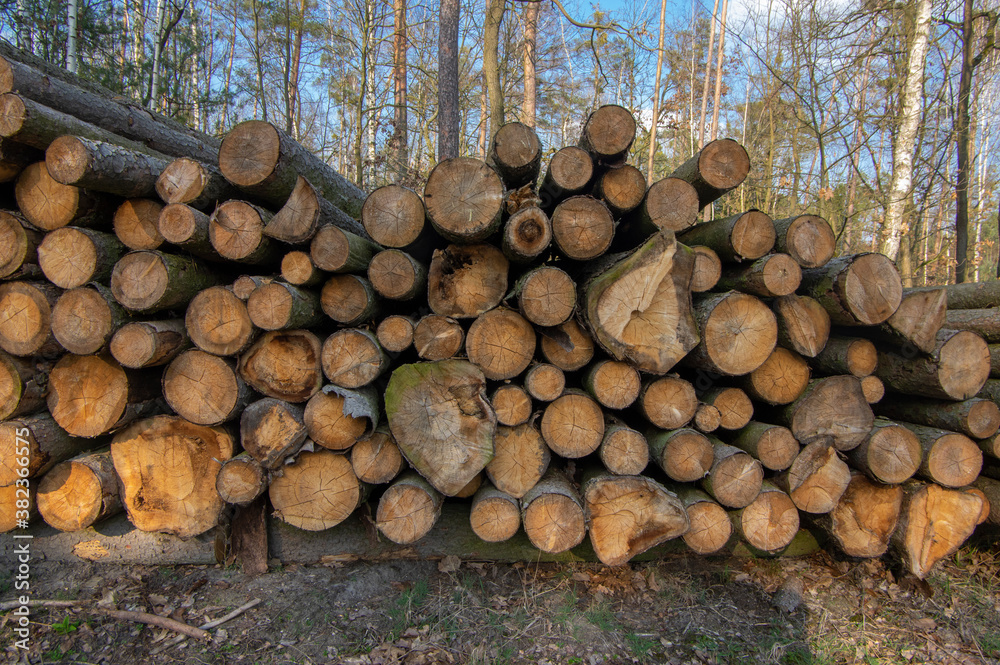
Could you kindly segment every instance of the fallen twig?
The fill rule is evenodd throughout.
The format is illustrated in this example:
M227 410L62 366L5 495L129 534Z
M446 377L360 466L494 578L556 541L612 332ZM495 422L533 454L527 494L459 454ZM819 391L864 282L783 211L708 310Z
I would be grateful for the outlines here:
M206 631L172 619L144 612L116 610L88 606L89 601L32 600L25 604L14 601L10 601L0 604L0 611L8 611L25 605L29 607L72 608L74 607L96 613L104 614L114 618L156 626L176 632L201 640L207 639L211 636Z
M261 599L258 598L251 601L222 617L201 625L198 629L207 630L216 627L233 619L252 608L261 603ZM182 642L186 639L186 635L179 635L159 646L151 651L149 655L155 655L165 650Z

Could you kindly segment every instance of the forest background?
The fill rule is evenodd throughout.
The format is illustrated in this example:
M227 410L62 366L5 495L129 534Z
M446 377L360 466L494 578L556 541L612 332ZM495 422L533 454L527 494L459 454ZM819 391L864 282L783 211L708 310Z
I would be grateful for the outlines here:
M485 156L490 135L504 121L519 120L535 127L548 154L575 143L589 111L604 103L623 104L640 123L630 159L653 181L666 175L713 137L733 137L747 147L753 167L747 182L715 204L707 215L722 216L757 207L776 219L809 212L828 218L837 235L839 253L879 250L895 258L907 285L993 280L1000 270L997 216L1000 173L1000 50L996 41L998 0L713 0L606 0L600 3L549 0L0 0L0 38L211 134L221 135L239 121L258 117L276 123L367 191L393 181L419 188L436 161L454 154ZM449 72L457 69L457 98L446 93Z

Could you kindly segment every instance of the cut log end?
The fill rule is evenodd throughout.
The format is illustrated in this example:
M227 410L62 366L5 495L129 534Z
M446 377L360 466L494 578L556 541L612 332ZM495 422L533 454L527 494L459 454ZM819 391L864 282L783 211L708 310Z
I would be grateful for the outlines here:
M772 405L792 404L806 389L810 378L810 368L804 359L793 351L777 346L769 357L746 378L748 391L758 399Z
M898 486L887 486L872 482L860 474L853 477L837 505L830 514L830 533L842 551L849 556L870 558L883 555L888 549L890 538L897 525L903 497L903 490Z
M530 396L523 387L511 384L506 384L497 388L492 397L491 402L499 424L507 426L515 426L526 422L532 413L532 401Z
M793 539L799 528L799 513L791 498L782 491L763 491L746 507L739 514L739 531L753 548L767 552L774 552L785 548Z
M661 434L651 433L647 435L651 448L652 457L672 480L679 482L692 482L702 479L711 469L714 458L714 448L706 436L692 429L681 429Z
M413 342L415 327L411 318L400 315L391 315L380 322L376 330L376 336L379 342L385 350L394 353L398 353L408 349Z
M237 505L247 505L259 496L268 488L268 478L266 473L258 462L248 455L241 455L227 461L221 468L216 480L216 488L221 498L227 503Z
M318 336L306 330L271 331L263 335L240 357L238 369L241 377L257 391L274 398L291 402L304 402L319 391L323 376L321 361L322 346Z
M592 112L584 126L580 143L582 147L588 150L598 162L617 163L622 160L635 138L636 128L635 118L629 110L617 105L605 105Z
M516 426L498 426L495 438L495 455L486 468L486 472L494 486L512 497L521 498L539 482L549 467L551 455L541 433L533 424L524 423Z
M159 227L161 214L165 207L160 202L144 198L133 198L127 200L116 209L113 220L113 226L115 234L125 246L133 250L151 250L159 248L166 239Z
M515 311L499 308L482 314L470 326L466 342L466 351L470 360L481 368L486 378L493 380L501 380L513 378L525 370L534 355L536 344L535 331L528 321Z
M643 216L658 229L664 229L680 232L689 228L695 224L699 207L698 194L694 187L686 181L677 178L669 177L657 181L648 188L643 206Z
M691 246L695 260L690 290L695 293L699 293L711 290L718 283L722 273L722 263L715 251L706 246Z
M428 177L424 195L428 218L439 233L455 242L474 242L485 239L495 230L499 222L503 201L504 186L496 172L480 160L467 157L457 157L439 162Z
M389 483L401 473L407 466L406 462L388 431L380 429L370 436L359 441L351 448L351 463L358 478L363 482L371 484L382 484Z
M386 247L401 248L408 246L417 240L423 230L425 222L425 211L423 202L417 193L399 185L391 184L374 190L366 199L362 209L361 220L366 230L375 242Z
M524 378L524 385L530 395L535 399L542 402L549 402L553 401L562 395L565 387L566 380L564 372L553 364L539 363L530 368Z
M56 364L50 375L49 410L58 424L69 433L81 437L96 437L108 431L117 424L125 412L129 394L129 379L119 364L108 356L78 356L66 355Z
M124 256L115 266L111 282L111 288L116 300L129 310L140 311L153 307L167 291L170 277L168 269L159 253L148 251L137 251Z
M825 348L830 334L831 324L829 315L819 302L807 296L790 295L775 299L772 307L777 317L779 340L782 344L806 357L814 358Z
M682 536L685 542L691 550L698 554L709 554L719 551L729 540L732 534L733 527L728 515L723 507L713 501L697 501L686 508L691 528Z
M273 173L280 157L280 136L271 124L263 121L250 121L241 123L228 132L222 143L219 153L219 168L228 181L242 187L251 187L267 180Z
M684 379L668 376L647 384L640 394L640 405L642 413L650 423L660 428L669 430L683 427L693 418L698 406L698 402L695 390L692 384Z
M390 540L398 544L410 544L420 539L430 531L439 516L441 507L441 496L434 489L415 474L410 474L400 479L389 488L380 499L375 522L377 528Z
M302 529L312 531L321 531L337 525L349 516L361 501L361 486L347 457L327 450L300 453L293 464L283 466L281 474L272 480L269 489L269 496L276 515L285 522Z
M641 377L639 371L627 363L607 360L596 363L586 378L588 389L597 401L606 408L618 410L631 406L638 399L641 388Z
M775 225L782 230L783 234L778 241L781 250L787 253L804 268L814 268L822 266L834 256L836 245L836 239L833 230L828 222L823 218L813 215L802 215L791 219L778 221Z
M569 259L584 261L596 258L605 252L610 246L614 235L615 225L612 215L605 204L589 196L575 196L564 201L557 206L551 217L553 239L560 251Z
M175 358L163 374L163 393L167 402L177 414L196 424L207 425L218 425L237 416L239 409L246 405L248 394L245 387L242 391L235 369L235 363L197 349L191 349Z
M783 478L783 484L797 507L804 512L824 514L832 511L849 484L851 478L849 468L838 456L835 448L825 442L817 442L808 445L801 451Z
M428 274L428 305L434 313L459 319L476 317L498 305L506 293L509 263L500 250L490 245L452 246L434 252Z
M591 397L581 394L571 393L562 396L548 405L542 415L541 426L542 435L553 452L567 458L577 458L585 456L597 450L604 436L604 417L599 405Z
M51 323L53 334L58 342L69 352L80 355L96 353L110 341L117 327L121 322L120 310L114 307L110 297L106 299L96 287L82 287L67 291L61 296L52 310Z
M418 355L425 360L442 360L453 357L458 354L464 345L465 333L461 326L455 319L437 315L429 315L422 318L412 331L413 343Z
M10 282L0 285L0 348L13 355L22 356L34 354L43 348L51 335L51 313L55 298L52 288L25 282Z
M552 238L551 224L547 216L539 207L527 207L512 215L504 227L503 244L505 252L509 258L523 263L539 257L548 247Z
M755 297L737 292L730 292L719 301L705 318L700 346L711 367L723 374L737 376L749 373L761 366L771 354L775 347L777 339L777 326L775 316L767 306Z
M345 450L351 448L370 428L371 422L368 417L351 415L345 411L346 399L335 393L319 392L309 399L304 410L304 421L310 438L317 444L331 450Z
M518 298L519 308L524 317L536 325L547 327L557 326L567 321L574 311L577 293L575 283L565 271L553 266L544 266L525 275Z

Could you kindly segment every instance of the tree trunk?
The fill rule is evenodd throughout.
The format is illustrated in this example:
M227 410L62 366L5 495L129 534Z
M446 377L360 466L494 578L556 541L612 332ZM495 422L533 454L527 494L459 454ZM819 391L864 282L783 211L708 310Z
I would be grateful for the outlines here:
M229 183L215 166L187 157L179 157L168 164L157 179L155 187L157 193L166 204L185 204L197 210L206 211L215 207L218 202L239 197L238 190Z
M836 237L829 223L824 219L815 215L800 215L773 221L776 236L775 249L788 254L804 268L820 268L833 258L836 248Z
M212 246L220 256L228 260L253 265L270 265L280 261L280 248L264 234L265 226L272 220L273 214L252 204L242 201L230 200L219 205L211 215L209 227L209 238Z
M437 157L438 161L458 157L460 138L459 119L459 27L460 5L459 0L445 0L440 3L439 14L438 47L438 144Z
M899 307L902 297L902 285L899 273L889 259L880 254L867 253L840 257L819 268L804 270L802 274L802 292L816 299L825 308L834 324L851 326L880 324L890 318Z
M702 333L701 341L684 360L685 364L726 375L737 376L749 373L761 366L768 358L774 349L777 341L777 325L775 316L763 302L753 296L734 291L702 296L695 301L693 309L694 316Z
M424 199L428 218L436 231L448 240L460 243L468 243L484 240L498 229L500 224L504 190L503 184L495 171L478 159L463 157L440 161L428 177L424 192Z
M258 392L277 399L298 403L305 402L320 390L323 377L321 369L321 345L317 336L308 330L268 331L240 356L238 369L241 377Z
M217 526L224 504L216 489L215 483L221 465L233 455L235 445L231 434L223 429L191 424L178 417L158 416L137 423L115 436L110 446L115 468L121 482L122 500L131 522L142 531L165 533L188 539Z
M124 197L150 197L156 194L155 188L156 180L169 163L166 158L153 156L116 145L75 136L61 136L50 144L46 151L46 167L52 177L60 183L108 193Z
M943 327L954 330L966 330L976 333L990 343L1000 342L1000 316L995 306L988 309L971 309L949 310L946 315Z
M908 397L904 399L893 399L880 403L876 410L879 415L898 420L960 432L974 439L985 439L994 435L1000 428L1000 407L991 399L981 399L975 398L958 402Z
M124 367L136 369L167 364L180 353L192 345L182 318L156 321L145 321L129 323L119 328L110 341L109 350L113 357Z
M66 292L61 296L52 310L51 323L53 336L70 353L81 355L96 353L108 345L116 331L129 321L129 314L115 301L111 292L104 286L96 282L84 287L77 288Z
M773 249L775 236L771 218L763 212L752 210L725 218L703 223L680 234L678 239L688 245L705 245L714 250L722 261L729 262L739 262L761 258Z
M652 479L639 476L623 477L605 473L597 473L584 480L582 491L592 546L601 562L609 566L622 566L635 556L662 542L682 535L689 529L690 523L683 505L677 496Z
M324 271L336 273L365 271L372 258L381 248L363 237L342 229L334 224L328 224L319 228L313 237L310 246L310 257L317 268Z
M657 51L657 62L654 83L653 105L649 141L649 145L647 165L647 182L650 187L654 182L654 161L657 144L660 107L660 86L664 53L665 20L666 14L666 0L662 0L661 5L659 29L659 37Z
M899 484L911 478L918 470L922 457L920 443L916 436L902 425L881 418L876 420L868 438L848 453L847 458L853 467L863 472L877 482L887 484Z
M640 170L628 164L607 170L598 178L594 185L592 195L605 203L615 219L619 219L627 215L637 208L643 202L646 192L646 182Z
M111 277L110 286L116 300L127 309L137 312L150 313L184 306L203 290L216 284L219 278L209 271L202 263L189 258L153 251L135 251L126 255L116 264Z
M613 358L631 363L639 370L655 374L665 374L698 343L698 329L691 311L688 290L694 262L691 251L676 242L671 232L665 231L658 234L628 256L601 271L584 286L585 319L595 338Z
M967 331L941 330L938 335L936 346L929 356L925 356L885 349L880 350L876 374L886 385L899 392L948 400L962 400L969 399L979 393L988 378L990 370L990 359L988 346L984 340L975 333Z
M391 140L395 161L394 170L398 181L405 181L409 174L408 141L407 60L408 42L406 8L406 0L393 0L394 25L393 46L393 89L394 93L393 106L393 134Z
M229 131L219 149L219 168L226 179L244 191L277 207L283 206L295 189L300 177L306 178L322 197L355 219L360 215L365 193L289 136L265 121L251 120L239 124Z
M364 488L355 476L348 457L326 450L300 453L293 464L283 466L280 474L272 479L269 489L269 497L276 516L285 522L301 529L311 531L323 531L339 524L349 516L364 499Z
M89 282L107 282L115 264L127 250L115 235L76 227L64 227L46 234L37 251L39 265L48 280L60 288L71 289L82 286Z

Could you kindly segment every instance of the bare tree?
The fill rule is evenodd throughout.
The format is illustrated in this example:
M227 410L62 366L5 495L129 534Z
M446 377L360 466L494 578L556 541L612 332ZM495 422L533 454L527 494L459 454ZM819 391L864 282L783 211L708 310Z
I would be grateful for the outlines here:
M500 77L499 62L499 35L500 27L505 11L505 0L488 0L486 16L484 25L483 70L486 80L490 113L490 120L489 137L496 133L504 123L504 100Z
M439 16L438 79L438 160L457 157L459 153L459 61L458 44L459 22L459 0L440 0Z
M531 0L526 3L524 11L524 97L522 111L522 122L531 127L535 127L536 121L536 95L537 89L536 66L536 46L538 21L540 2L535 0Z
M653 166L657 143L657 134L659 117L660 87L664 54L664 42L666 7L666 0L661 0L657 62L655 77L649 148L647 167L647 182L650 186L654 180Z

